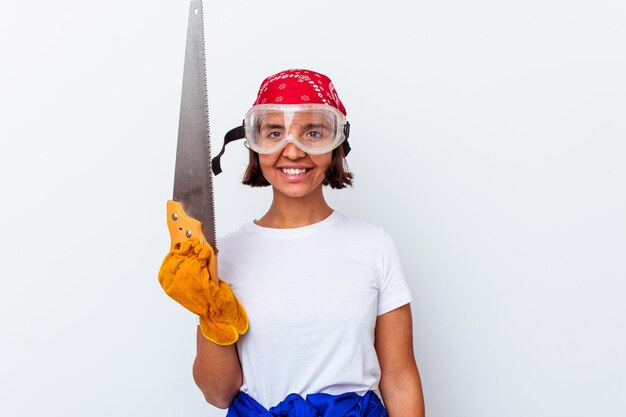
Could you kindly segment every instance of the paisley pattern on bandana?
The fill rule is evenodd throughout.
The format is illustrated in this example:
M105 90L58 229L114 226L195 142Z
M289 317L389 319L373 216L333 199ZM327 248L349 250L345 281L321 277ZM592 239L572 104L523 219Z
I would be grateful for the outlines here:
M300 69L289 69L267 77L262 83L258 93L257 98L253 105L270 103L291 104L327 104L337 109L346 116L347 114L346 109L341 101L333 84L327 76L310 70Z

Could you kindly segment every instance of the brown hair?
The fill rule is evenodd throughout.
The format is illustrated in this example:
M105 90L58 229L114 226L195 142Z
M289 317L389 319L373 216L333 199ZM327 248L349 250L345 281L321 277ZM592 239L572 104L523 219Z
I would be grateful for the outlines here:
M353 175L349 170L345 157L344 146L339 146L333 150L331 163L325 174L324 185L328 185L334 189L341 189L352 185ZM249 148L249 163L244 175L242 183L253 187L263 187L271 185L263 175L260 166L258 154Z

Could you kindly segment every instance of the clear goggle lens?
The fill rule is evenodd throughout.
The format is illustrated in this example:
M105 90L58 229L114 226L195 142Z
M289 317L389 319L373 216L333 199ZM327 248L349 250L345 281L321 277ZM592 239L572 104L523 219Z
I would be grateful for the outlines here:
M250 148L258 153L274 153L290 142L305 152L313 154L321 154L331 151L341 144L345 138L344 132L345 116L333 107L322 104L311 104L307 105L258 105L251 108L248 112L244 121L246 134L246 140Z

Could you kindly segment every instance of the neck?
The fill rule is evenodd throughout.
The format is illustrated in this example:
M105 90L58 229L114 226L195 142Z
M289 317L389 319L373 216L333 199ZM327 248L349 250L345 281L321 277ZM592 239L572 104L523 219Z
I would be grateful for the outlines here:
M321 184L319 188L303 197L290 197L283 194L275 189L273 189L273 200L269 209L265 215L255 222L259 226L275 228L293 228L307 226L321 221L328 217L334 210L325 202Z

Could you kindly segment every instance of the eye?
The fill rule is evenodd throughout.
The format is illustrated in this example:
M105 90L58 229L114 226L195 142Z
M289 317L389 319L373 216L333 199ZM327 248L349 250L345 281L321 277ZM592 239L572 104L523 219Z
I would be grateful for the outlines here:
M323 136L322 132L318 131L309 131L306 136L312 139L322 139L323 137Z
M272 140L279 139L282 137L282 132L278 130L273 130L266 133L265 138L268 139Z

